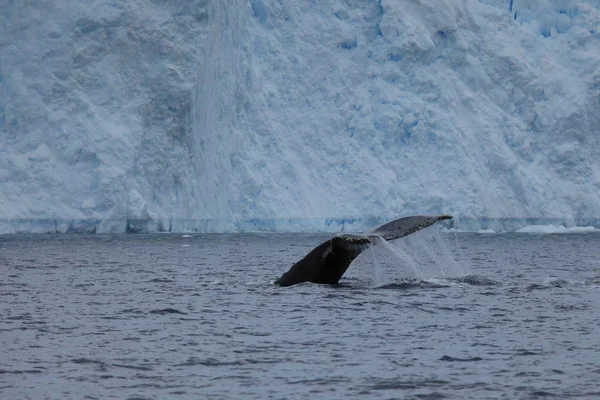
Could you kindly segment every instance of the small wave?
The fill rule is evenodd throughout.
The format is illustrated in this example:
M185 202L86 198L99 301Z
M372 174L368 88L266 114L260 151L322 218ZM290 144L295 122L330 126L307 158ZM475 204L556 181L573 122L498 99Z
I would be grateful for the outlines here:
M560 397L555 393L553 393L541 390L537 390L539 391L533 391L530 395L534 398L539 398L546 397L555 398Z
M534 283L527 286L526 290L528 291L539 290L543 290L555 288L561 288L571 286L573 285L573 283L563 279L555 277L546 277L542 283Z
M428 379L420 381L413 381L411 380L405 381L394 379L386 379L382 380L377 380L370 388L377 390L390 390L403 389L407 390L425 388L435 388L444 386L449 384L450 382L442 380Z
M600 277L589 278L584 280L568 280L556 277L550 276L543 279L541 283L533 283L526 286L526 291L536 290L540 290L556 288L577 287L590 287L592 288L600 286Z
M438 310L445 311L467 312L471 311L471 309L464 307L460 307L452 306L454 307L443 306L439 306L441 307L436 307Z
M529 284L526 289L527 291L540 290L550 289L552 287L540 284Z
M178 314L187 315L187 313L183 312L173 308L166 308L164 309L156 309L149 312L151 314L165 315L170 314Z
M179 385L165 384L165 385L157 383L138 383L140 384L129 385L114 387L112 388L127 389L178 389L184 386ZM132 397L128 397L127 400L147 400L153 397L134 396Z
M265 284L265 282L260 280L252 280L248 281L242 283L246 286L264 286ZM274 284L275 281L274 280L272 284Z
M103 361L95 360L84 358L77 358L79 359L74 359L70 361L76 364L88 364L105 365L105 363Z
M423 394L419 394L414 396L420 400L438 400L445 399L447 396L437 392L431 392L433 393Z
M107 363L104 362L99 360L95 360L84 358L77 358L79 359L74 359L70 361L76 364L91 364L97 366L98 370L103 372L107 371L107 367L108 367Z
M529 356L540 355L544 353L542 352L538 352L527 349L517 349L516 351L516 355L519 356Z
M397 290L418 289L434 289L447 287L450 286L440 283L428 281L414 280L403 280L382 285L375 288L380 289L393 289Z
M81 284L76 284L71 287L76 288L84 288L94 286L96 285L93 283L83 283Z
M0 369L0 374L22 374L37 373L41 373L44 371L38 370L33 369L31 370L4 370Z
M401 280L385 284L377 287L379 289L410 289L423 288L430 289L445 288L458 283L467 284L473 286L500 286L502 283L489 278L477 275L466 275L466 276L455 278L432 279L426 280Z
M175 366L195 366L199 365L216 367L221 366L236 366L258 364L275 364L280 362L280 360L274 359L250 359L228 360L221 360L213 358L200 359L193 357L188 359L185 363L178 364Z
M125 309L119 312L121 314L141 314L145 313L141 310L133 308L128 308L130 309Z
M237 333L250 336L263 337L270 336L273 334L269 332L253 332L247 331L243 330L245 331L237 332Z
M514 377L540 377L542 374L540 372L530 371L522 371L524 372L519 372L514 375Z
M457 362L474 362L481 361L484 359L480 357L463 358L453 357L445 355L440 358L440 361Z
M150 371L153 369L150 367L140 366L121 364L111 364L115 367L117 367L129 369L143 371Z
M501 285L501 283L485 277L477 275L468 275L458 278L449 278L449 280L456 282L468 284L474 286L494 286Z
M79 358L77 359L72 359L71 362L77 364L83 365L88 364L95 365L99 367L101 371L106 371L110 367L114 367L123 368L142 371L151 371L153 368L145 366L140 366L125 364L111 364L103 361L84 358Z
M288 380L287 383L292 385L299 384L304 385L308 384L321 385L330 385L333 383L345 383L350 382L353 380L347 377L339 376L341 377L332 377L322 378L308 379L292 380Z
M571 285L571 283L567 280L555 277L548 277L544 279L544 284L553 287L563 287Z
M30 320L32 319L31 314L27 313L26 313L22 315L21 315L6 317L6 320L16 321L23 320L25 321Z
M585 281L585 285L587 286L596 287L600 287L600 277L593 277L595 278L590 278Z
M167 278L155 278L151 280L148 282L155 283L170 283L174 282L174 281Z

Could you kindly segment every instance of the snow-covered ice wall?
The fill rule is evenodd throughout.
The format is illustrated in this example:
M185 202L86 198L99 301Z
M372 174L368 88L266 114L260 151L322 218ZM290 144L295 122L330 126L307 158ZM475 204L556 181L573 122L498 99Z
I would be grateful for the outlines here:
M127 218L146 220L151 217L189 218L195 215L200 195L191 182L195 176L191 117L193 89L196 82L198 66L202 64L208 17L206 0L167 2L140 0L117 1L95 0L52 0L18 1L0 0L0 231L91 230L125 231Z
M459 218L456 226L515 229L527 224L561 220L565 225L600 223L600 1L540 0L331 0L190 0L177 2L42 0L28 3L0 0L0 232L28 231L247 230L317 230L362 229L388 218L417 213L451 213Z

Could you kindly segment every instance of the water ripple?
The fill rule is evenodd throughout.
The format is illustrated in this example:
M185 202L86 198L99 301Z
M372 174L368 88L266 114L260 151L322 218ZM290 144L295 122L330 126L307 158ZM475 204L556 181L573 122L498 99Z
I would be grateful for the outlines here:
M183 312L173 308L167 308L163 309L156 309L148 312L151 314L165 315L172 314L180 314L187 315L187 313Z
M307 235L199 235L184 239L177 235L83 235L1 236L0 249L3 265L0 271L0 398L52 398L216 398L343 398L347 399L380 398L435 399L448 398L596 398L600 371L598 236L459 235L450 237L457 247L442 249L443 235L432 245L424 237L429 253L441 262L429 263L422 256L409 266L395 260L387 264L370 256L352 265L338 286L306 284L284 289L269 283L326 237ZM399 241L396 245L408 254L412 243ZM466 274L445 266L459 264ZM182 241L194 244L182 251Z

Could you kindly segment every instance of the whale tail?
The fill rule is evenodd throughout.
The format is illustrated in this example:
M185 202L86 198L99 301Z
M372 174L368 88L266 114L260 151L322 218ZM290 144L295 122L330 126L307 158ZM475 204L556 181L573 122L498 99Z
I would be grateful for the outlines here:
M274 283L281 286L289 286L308 281L315 283L333 284L337 283L355 258L378 239L392 240L400 238L430 226L441 220L452 219L448 214L438 216L412 216L398 219L387 223L376 228L372 231L362 234L350 234L342 233L334 235L332 239L322 243L314 249L301 260L295 264Z
M400 238L435 224L436 222L454 218L449 215L440 215L438 216L411 216L398 219L379 226L369 233L370 234L379 236L386 240L392 240Z

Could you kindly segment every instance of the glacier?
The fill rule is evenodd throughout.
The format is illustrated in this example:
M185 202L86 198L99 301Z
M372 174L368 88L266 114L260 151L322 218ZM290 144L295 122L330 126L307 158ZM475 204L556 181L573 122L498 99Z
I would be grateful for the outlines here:
M334 0L329 2L273 0L187 0L178 2L42 0L25 5L13 0L0 0L0 233L30 232L275 231L322 231L361 230L403 215L443 213L454 214L453 229L515 231L531 225L600 227L600 0Z

